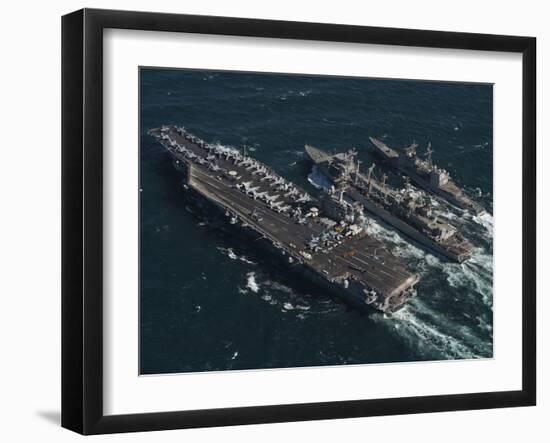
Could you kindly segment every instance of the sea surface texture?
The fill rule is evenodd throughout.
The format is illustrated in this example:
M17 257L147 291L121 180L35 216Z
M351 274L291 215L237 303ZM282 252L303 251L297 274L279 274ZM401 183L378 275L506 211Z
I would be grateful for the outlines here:
M493 355L492 140L493 101L492 85L417 81L141 68L140 81L140 373L147 374L460 359L489 358ZM242 149L246 144L248 153L315 194L319 192L320 179L303 153L304 142L334 153L356 147L363 167L379 160L369 153L369 135L380 139L397 149L416 141L420 146L418 152L423 153L428 142L432 142L434 162L449 170L455 181L488 210L480 217L452 208L437 199L439 216L458 226L475 246L473 257L464 264L451 263L433 255L375 219L368 230L389 245L421 279L417 286L418 296L390 319L379 313L364 314L348 306L339 299L274 265L266 255L226 234L222 222L203 217L187 199L180 174L173 167L169 154L145 132L162 124L182 126L206 140Z

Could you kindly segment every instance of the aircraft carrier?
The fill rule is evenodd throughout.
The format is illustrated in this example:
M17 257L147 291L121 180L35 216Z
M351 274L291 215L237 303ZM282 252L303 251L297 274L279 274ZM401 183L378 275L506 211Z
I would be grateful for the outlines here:
M160 142L173 158L174 165L185 174L184 188L201 204L205 204L227 217L229 224L252 240L250 244L264 246L292 270L306 276L313 282L338 294L351 303L362 308L368 307L390 314L403 306L410 297L416 294L414 286L420 278L411 272L378 240L368 235L363 228L365 220L361 205L350 203L334 195L316 199L279 175L266 165L235 149L217 144L210 144L180 127L164 126L149 130L150 135Z
M386 183L387 175L382 175L381 180L377 179L374 173L375 164L372 164L365 175L360 172L360 161L356 159L357 154L356 150L330 155L314 146L306 145L305 150L318 169L332 184L330 194L341 193L353 201L360 203L366 209L417 242L445 257L460 263L471 257L472 246L454 227L438 219L433 213L429 200L424 198L423 193L413 188L407 180L404 189L395 189Z
M390 164L393 167L408 177L420 187L441 197L453 205L461 209L471 210L477 214L484 212L484 208L465 194L451 179L448 171L435 165L432 160L433 149L428 145L425 159L419 158L416 153L418 146L415 142L403 150L399 152L390 148L384 143L376 138L370 137L374 151Z

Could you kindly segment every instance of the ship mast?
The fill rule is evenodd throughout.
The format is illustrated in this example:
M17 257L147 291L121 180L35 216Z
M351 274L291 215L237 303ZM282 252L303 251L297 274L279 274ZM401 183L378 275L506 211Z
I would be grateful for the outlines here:
M429 170L431 170L433 166L432 159L432 155L433 151L431 147L431 142L429 142L428 145L426 153L426 159Z
M383 194L384 196L384 202L386 202L386 189L385 185L386 185L387 174L384 173L382 176L382 181L381 179L382 186L381 184Z
M371 186L372 188L371 181L371 176L375 167L375 163L374 163L369 167L367 175L368 185L368 191L370 194L371 190Z

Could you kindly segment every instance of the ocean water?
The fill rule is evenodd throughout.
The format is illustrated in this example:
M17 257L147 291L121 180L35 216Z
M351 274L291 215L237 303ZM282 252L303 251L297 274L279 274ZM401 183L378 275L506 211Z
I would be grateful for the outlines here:
M492 85L417 81L242 73L142 68L140 78L140 371L145 374L458 359L491 358L493 353L492 228ZM364 166L378 160L369 153L369 135L383 140L390 146L401 148L415 140L421 153L431 141L434 161L449 170L453 179L488 210L486 215L476 216L457 210L436 199L439 216L459 226L475 247L472 259L463 264L449 263L412 243L381 222L371 221L370 233L384 240L422 278L417 286L418 296L392 317L358 312L337 298L276 267L266 256L228 235L219 221L203 217L186 198L181 178L161 146L145 133L148 129L165 124L181 125L208 141L241 148L245 144L250 154L315 194L319 182L302 150L306 142L335 153L355 146Z

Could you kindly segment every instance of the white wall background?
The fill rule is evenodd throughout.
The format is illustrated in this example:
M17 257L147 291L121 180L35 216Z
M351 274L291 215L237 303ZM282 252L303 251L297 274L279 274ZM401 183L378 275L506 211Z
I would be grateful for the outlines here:
M542 206L542 199L550 194L547 179L542 178L542 170L550 171L549 155L542 156L544 125L550 118L550 97L542 82L543 77L550 74L550 30L544 2L532 0L517 2L485 2L463 0L453 3L429 0L360 2L349 0L330 2L298 0L280 0L268 2L241 0L208 0L180 2L135 0L87 1L54 0L49 2L12 1L2 6L0 92L0 269L0 439L7 442L32 441L76 441L84 438L59 427L60 397L60 16L82 7L125 9L323 22L536 36L538 40L539 227L550 220L549 205ZM251 442L364 440L441 442L488 441L521 441L546 442L550 437L550 386L545 375L550 368L548 346L550 323L543 314L549 305L542 295L550 290L550 285L539 277L539 407L402 416L150 433L95 437L93 441L200 441ZM540 253L543 248L550 249L549 234L539 233L539 276L549 269L549 255Z

